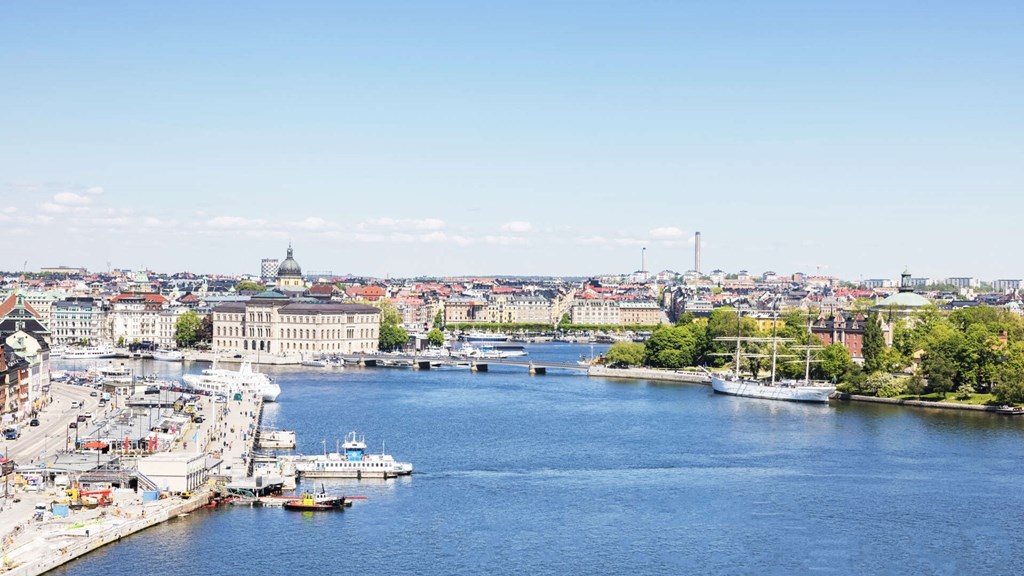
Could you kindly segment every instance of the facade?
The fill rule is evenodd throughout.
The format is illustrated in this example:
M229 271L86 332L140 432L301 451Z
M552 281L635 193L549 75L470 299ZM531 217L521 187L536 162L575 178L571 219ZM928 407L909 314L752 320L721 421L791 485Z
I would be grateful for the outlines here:
M856 318L846 318L839 314L826 319L822 318L812 324L811 329L812 334L819 338L825 346L838 342L844 345L849 352L853 361L863 362L864 317L860 316Z
M3 357L0 367L0 393L3 397L0 407L0 417L5 423L25 419L34 411L39 408L47 395L49 380L49 347L46 342L24 331L19 330L0 340L0 353Z
M946 279L946 283L954 286L959 289L976 288L980 286L980 282L978 279L971 277L951 277Z
M647 300L640 300L638 301L624 301L620 302L620 323L624 325L655 325L660 323L661 319L661 310L656 302Z
M177 347L177 343L175 337L177 321L181 315L189 311L190 308L183 306L176 306L161 310L157 315L157 329L155 337L153 340L158 347L166 349L173 349Z
M223 304L213 309L213 351L236 354L253 353L286 354L298 353L318 355L322 354L376 352L378 348L380 310L370 305L352 304L294 302L282 294L275 292L265 292L245 302Z
M486 312L488 303L481 298L454 297L447 300L444 304L444 312L445 324L449 324L475 322L488 322Z
M206 454L202 452L191 452L185 453L176 452L154 454L138 459L137 469L161 489L174 493L189 492L201 487L208 479L206 464Z
M110 335L107 329L107 311L101 300L90 297L69 297L54 303L51 310L51 330L54 344L60 345L75 344L85 342L96 343L110 340Z
M123 338L125 343L141 342L146 341L154 342L158 339L160 330L160 313L168 304L167 299L158 294L122 294L111 299L110 320L111 332L111 339L116 342Z
M605 299L577 299L571 308L570 317L572 324L600 324L615 325L620 324L620 311L619 302L615 300Z
M1007 293L1016 291L1020 289L1022 280L1018 279L1001 279L993 281L992 286L997 291Z

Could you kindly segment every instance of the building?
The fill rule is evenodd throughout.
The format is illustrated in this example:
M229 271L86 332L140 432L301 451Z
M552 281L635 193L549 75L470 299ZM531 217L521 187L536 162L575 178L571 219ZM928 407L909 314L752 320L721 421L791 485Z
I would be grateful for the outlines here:
M864 317L849 318L845 317L840 313L828 318L820 318L811 325L811 333L818 338L826 346L836 343L840 343L844 345L855 362L863 362Z
M48 267L40 268L40 274L45 275L79 276L84 276L88 274L88 270L83 267L79 268L63 266L58 266L54 267Z
M20 329L4 337L0 344L0 354L4 357L0 367L4 369L0 374L0 386L3 402L0 406L4 423L26 418L41 405L47 395L50 369L49 360L49 345L45 340Z
M980 286L980 282L978 279L971 277L951 277L946 279L946 283L954 286L959 289L976 288Z
M869 289L890 288L895 287L895 283L890 279L870 279L862 281L863 288Z
M278 292L289 294L299 294L305 292L307 287L299 264L293 257L293 249L289 243L286 259L279 264L277 272L275 288Z
M89 297L68 297L53 304L51 311L51 329L54 345L74 344L86 342L93 343L108 341L111 337L107 330L107 310L100 299Z
M453 297L444 302L444 317L446 325L461 323L482 322L488 321L485 312L487 309L487 304L486 300L482 298L460 297Z
M268 282L276 278L278 274L279 264L279 260L275 258L265 258L261 260L261 270L260 277L264 282Z
M52 336L49 329L43 322L41 316L24 298L20 293L12 293L0 306L0 340L16 332L25 332L42 342L46 343L48 348Z
M993 289L999 292L1007 293L1016 291L1020 289L1022 280L1020 279L1000 279L992 282Z
M906 318L912 315L915 311L932 304L927 298L915 293L911 280L911 274L905 270L901 276L901 282L898 292L884 299L874 306L871 311L879 313L886 321L890 321L895 316Z
M295 353L316 355L338 353L372 353L378 350L380 309L369 305L316 302L297 302L278 292L268 290L244 302L225 303L213 309L213 351L235 354L243 354L249 352L285 355Z
M207 482L208 478L206 463L206 454L202 452L170 452L149 455L138 459L137 468L139 472L156 484L159 488L173 493L190 492L200 487Z
M647 326L656 325L661 322L661 309L657 303L652 300L636 300L632 301L621 301L619 304L619 323L625 325L642 325Z
M573 303L570 314L571 324L608 325L620 325L620 307L618 301L609 299L589 298L580 298Z
M111 339L115 342L123 341L124 343L145 342L155 342L159 338L160 326L160 313L168 306L168 300L159 294L151 293L141 294L129 293L118 295L111 299L109 318Z

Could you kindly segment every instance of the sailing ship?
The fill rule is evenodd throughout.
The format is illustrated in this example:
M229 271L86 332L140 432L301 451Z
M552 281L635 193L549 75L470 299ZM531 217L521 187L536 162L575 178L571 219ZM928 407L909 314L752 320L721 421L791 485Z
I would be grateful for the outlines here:
M793 380L776 380L777 361L779 357L777 350L778 342L787 340L776 336L777 312L773 321L773 333L771 338L743 337L741 333L742 323L738 321L741 311L737 310L737 323L736 350L734 354L735 366L733 374L726 376L714 374L710 377L713 390L718 393L736 396L775 400L827 403L836 389L834 385L823 383L812 383L809 378L810 352L813 346L805 346L806 352L805 380L801 381ZM766 381L752 378L743 378L740 374L740 362L743 354L741 342L770 342L772 346L770 380ZM733 338L721 338L717 340L733 341Z

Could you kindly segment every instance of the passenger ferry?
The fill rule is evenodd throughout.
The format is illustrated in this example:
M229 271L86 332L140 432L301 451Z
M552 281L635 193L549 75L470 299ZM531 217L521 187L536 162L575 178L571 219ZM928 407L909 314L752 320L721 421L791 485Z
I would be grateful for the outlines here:
M303 478L377 478L386 479L411 474L414 468L411 463L395 461L392 456L385 453L377 454L368 454L364 437L360 436L354 431L348 434L342 447L344 452L325 453L321 455L296 457L294 460L296 472Z
M116 356L113 346L106 345L104 346L76 347L68 348L64 350L61 357L66 360L96 359L103 358L111 358Z
M163 349L158 349L153 352L152 356L154 360L174 362L180 362L184 360L184 356L182 352L177 350Z
M275 402L281 391L280 385L265 374L253 371L250 362L243 362L238 371L214 368L205 369L199 374L187 374L183 376L184 382L193 388L214 394L229 396L237 392L255 391L259 393L265 402Z

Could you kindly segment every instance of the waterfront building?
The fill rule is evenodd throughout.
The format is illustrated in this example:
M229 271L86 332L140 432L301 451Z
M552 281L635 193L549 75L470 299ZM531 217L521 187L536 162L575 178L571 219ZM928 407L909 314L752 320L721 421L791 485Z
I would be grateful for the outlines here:
M0 306L0 340L16 332L23 331L48 344L51 340L52 336L48 326L43 323L41 316L31 305L27 303L22 295L18 293L12 293Z
M168 300L159 294L151 293L140 294L126 293L113 297L110 302L110 331L111 339L116 342L123 338L125 343L142 342L146 341L154 342L158 339L160 322L159 321L160 312L168 306Z
M619 301L619 320L622 325L655 325L661 323L661 308L657 303L651 300L638 300L634 301Z
M76 344L86 342L98 343L109 339L109 335L105 329L107 325L107 308L100 299L87 296L78 296L65 298L54 303L51 314L51 328L54 345Z
M584 292L583 296L575 301L571 309L570 317L572 324L585 324L616 325L620 324L620 307L618 301L610 299L601 299L592 296L588 297L588 293Z
M486 322L485 310L487 309L487 301L481 298L458 296L448 299L444 304L444 312L445 324L449 324L473 322Z
M0 343L0 356L4 356L0 363L0 387L3 398L0 407L0 419L6 422L27 418L32 411L39 408L49 384L49 345L45 340L21 329L5 336Z
M277 291L267 291L242 302L233 302L222 304L213 309L213 351L229 353L263 352L271 354L288 354L292 353L313 354L376 352L378 348L380 310L370 305L295 301Z

